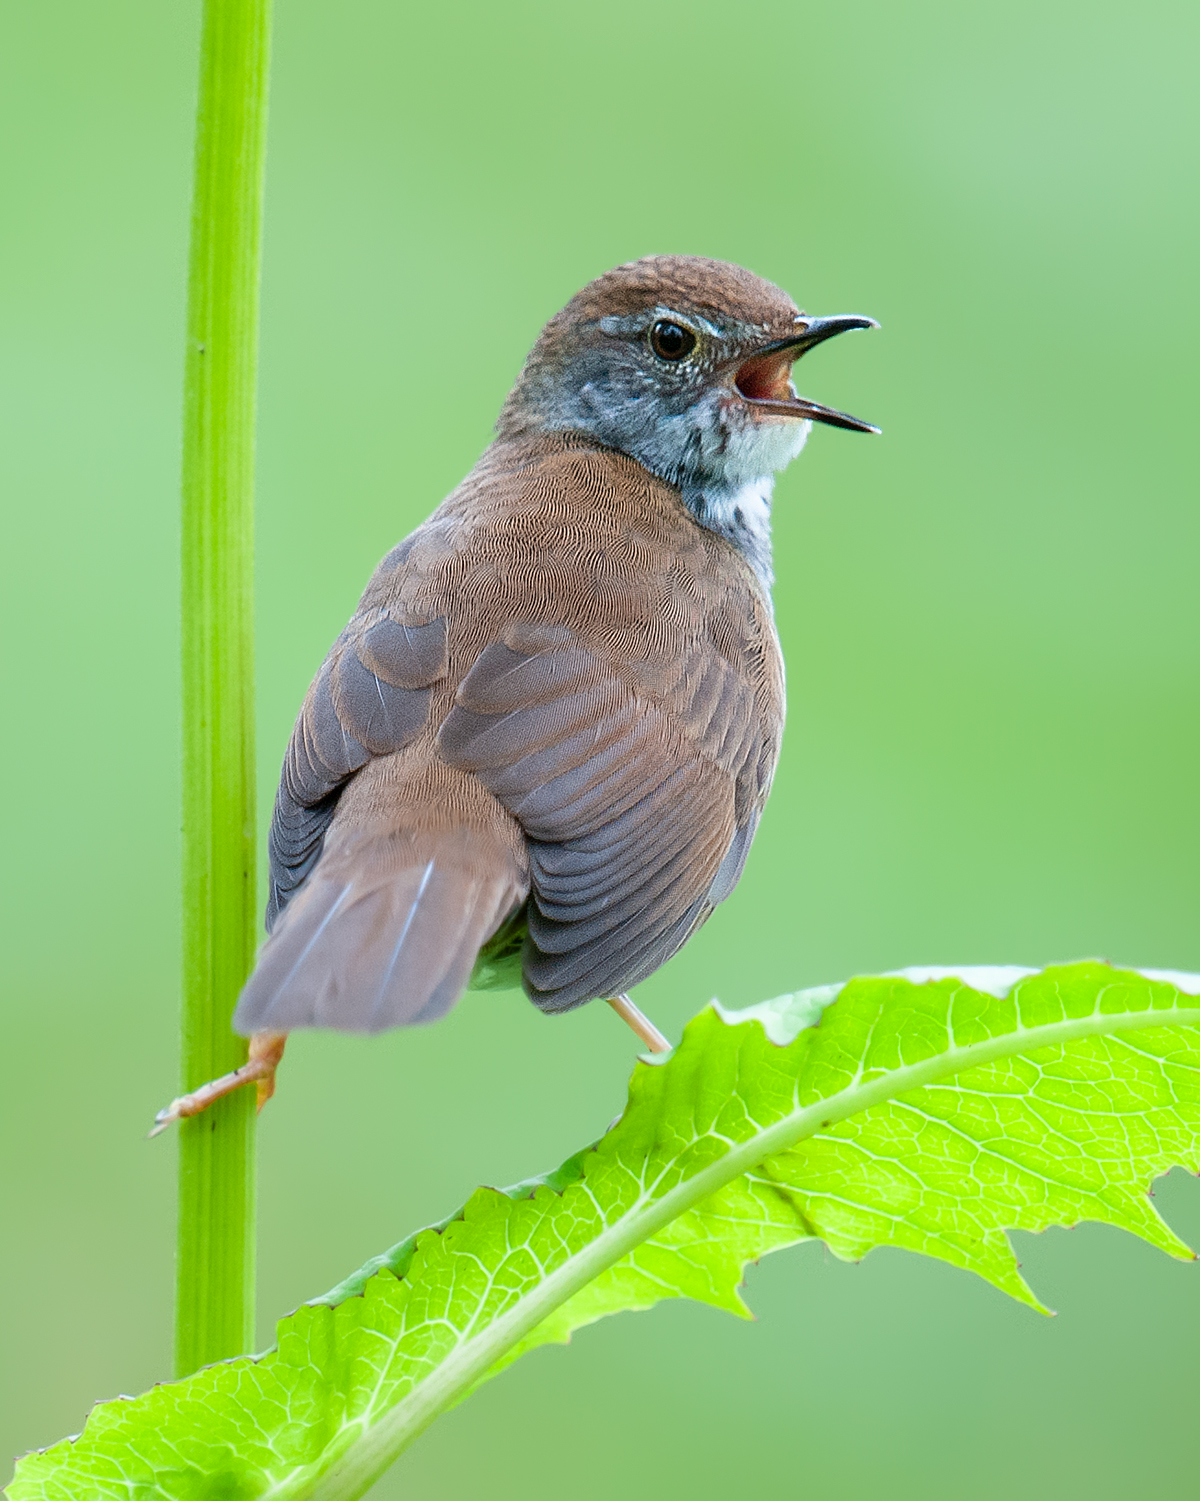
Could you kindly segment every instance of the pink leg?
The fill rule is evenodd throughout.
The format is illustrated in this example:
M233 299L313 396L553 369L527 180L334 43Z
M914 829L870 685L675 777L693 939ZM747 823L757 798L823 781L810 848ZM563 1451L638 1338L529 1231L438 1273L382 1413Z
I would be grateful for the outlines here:
M283 1056L287 1033L261 1032L253 1035L250 1042L248 1061L238 1069L201 1086L196 1090L172 1101L170 1105L158 1113L149 1135L153 1138L179 1119L201 1113L216 1100L247 1084L257 1083L257 1103L260 1111L275 1091L275 1070Z
M639 1009L627 995L622 994L615 997L607 998L607 1002L645 1044L648 1050L653 1053L661 1053L671 1051L673 1045L669 1041Z

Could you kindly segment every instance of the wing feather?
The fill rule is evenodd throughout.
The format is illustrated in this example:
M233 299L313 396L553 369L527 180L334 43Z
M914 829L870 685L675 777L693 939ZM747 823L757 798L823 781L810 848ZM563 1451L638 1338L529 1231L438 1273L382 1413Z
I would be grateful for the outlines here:
M663 963L735 885L754 829L737 815L738 783L759 747L753 690L727 662L711 651L696 651L670 679L673 702L667 705L643 689L649 672L622 673L619 661L562 628L517 628L479 653L438 733L438 749L448 764L475 774L521 824L529 841L531 893L523 966L527 986L539 1006L556 1011L626 988Z
M376 609L358 614L336 642L307 694L286 752L269 836L270 888L267 912L268 932L315 868L345 785L374 757L388 755L411 744L428 722L432 683L445 674L447 663L446 629L442 618L420 625L404 625Z

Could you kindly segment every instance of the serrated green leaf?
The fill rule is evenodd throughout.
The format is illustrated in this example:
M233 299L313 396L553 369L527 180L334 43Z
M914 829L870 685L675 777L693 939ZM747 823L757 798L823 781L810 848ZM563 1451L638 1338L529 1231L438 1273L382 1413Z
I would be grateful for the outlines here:
M359 1496L435 1417L518 1355L607 1314L685 1295L742 1314L738 1285L746 1262L814 1235L848 1258L891 1244L941 1257L1038 1306L1019 1274L1005 1231L1097 1220L1124 1227L1179 1257L1192 1254L1155 1215L1146 1191L1171 1166L1200 1167L1200 978L1128 972L1093 963L1031 971L912 972L787 996L738 1014L711 1009L694 1019L672 1056L636 1068L625 1113L609 1133L554 1174L505 1191L480 1189L453 1220L419 1233L279 1324L278 1348L95 1409L82 1435L20 1462L10 1501L297 1498L342 1501Z

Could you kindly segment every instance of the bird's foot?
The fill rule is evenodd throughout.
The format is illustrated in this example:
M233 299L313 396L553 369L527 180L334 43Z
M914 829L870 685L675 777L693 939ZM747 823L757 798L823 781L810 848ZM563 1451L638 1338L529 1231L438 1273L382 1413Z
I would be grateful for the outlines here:
M607 998L607 1002L645 1044L650 1053L662 1053L671 1051L673 1046L669 1041L640 1010L626 994Z
M275 1072L282 1058L287 1038L287 1033L265 1031L253 1034L250 1041L248 1061L239 1068L204 1084L194 1091L176 1099L157 1114L149 1136L156 1136L177 1120L199 1114L220 1098L250 1083L257 1083L257 1104L260 1111L275 1091Z

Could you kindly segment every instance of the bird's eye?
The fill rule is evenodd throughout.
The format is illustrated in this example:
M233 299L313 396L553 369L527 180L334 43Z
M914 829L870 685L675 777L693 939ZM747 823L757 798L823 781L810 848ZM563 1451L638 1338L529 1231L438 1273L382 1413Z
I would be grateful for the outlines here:
M650 333L650 344L655 355L664 360L674 362L681 360L691 353L697 342L695 334L679 324L669 320L659 320L653 326Z

